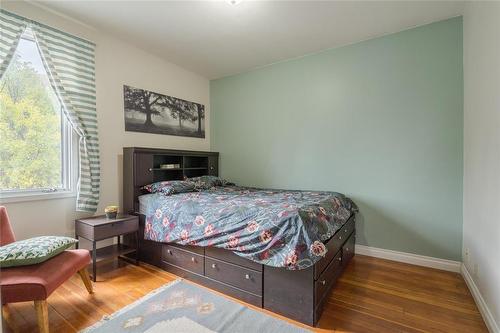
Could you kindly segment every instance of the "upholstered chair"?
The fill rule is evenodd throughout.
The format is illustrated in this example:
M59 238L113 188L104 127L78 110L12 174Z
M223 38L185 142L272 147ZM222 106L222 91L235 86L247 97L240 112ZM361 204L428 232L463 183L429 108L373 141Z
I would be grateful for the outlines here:
M34 301L35 308L37 313L38 325L40 332L45 333L49 332L48 309L47 299L52 292L76 273L79 274L88 292L92 295L93 291L92 283L88 273L87 268L91 261L88 250L80 249L75 250L67 250L41 263L32 265L4 268L2 268L0 272L1 302L3 306L8 303ZM0 206L0 247L15 242L15 238L6 209L5 207Z

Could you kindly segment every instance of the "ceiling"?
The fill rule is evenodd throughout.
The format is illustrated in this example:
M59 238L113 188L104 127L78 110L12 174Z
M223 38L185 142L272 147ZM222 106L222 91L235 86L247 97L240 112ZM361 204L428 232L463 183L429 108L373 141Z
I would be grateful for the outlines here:
M36 1L43 5L99 29L210 79L218 78L246 71L280 61L356 42L463 14L463 2L455 1L247 1L232 5L225 1Z

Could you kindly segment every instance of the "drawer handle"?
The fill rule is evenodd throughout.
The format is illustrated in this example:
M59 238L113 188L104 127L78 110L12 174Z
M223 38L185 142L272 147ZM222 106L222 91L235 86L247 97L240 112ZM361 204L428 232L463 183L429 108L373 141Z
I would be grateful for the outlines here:
M210 266L214 269L216 268L216 264L214 263Z
M326 280L322 280L321 283L322 285L326 285Z
M349 252L349 248L346 248L346 252Z
M210 170L214 170L214 167L212 166L211 165Z
M249 274L245 274L245 279L249 280L250 279L250 275Z
M168 248L167 253L170 255L172 255L172 251L169 249Z
M342 236L339 236L339 240L342 240Z
M339 256L338 261L342 261L342 258L340 257Z
M196 261L195 257L191 257L191 260L194 264Z
M347 233L348 231L347 227L345 230L344 228L344 232Z
M151 172L154 170L151 168L149 168L148 171Z

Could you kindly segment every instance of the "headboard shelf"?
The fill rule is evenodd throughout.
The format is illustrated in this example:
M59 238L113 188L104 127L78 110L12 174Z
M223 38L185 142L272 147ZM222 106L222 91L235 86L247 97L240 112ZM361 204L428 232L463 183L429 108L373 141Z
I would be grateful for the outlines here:
M185 168L150 168L149 171L171 171L182 170Z
M218 163L219 153L215 152L189 151L151 148L125 147L123 150L123 211L129 213L138 211L138 198L142 193L141 187L148 184L159 181L174 180L181 180L187 177L195 177L205 175L211 175L218 176ZM160 167L168 164L168 167Z

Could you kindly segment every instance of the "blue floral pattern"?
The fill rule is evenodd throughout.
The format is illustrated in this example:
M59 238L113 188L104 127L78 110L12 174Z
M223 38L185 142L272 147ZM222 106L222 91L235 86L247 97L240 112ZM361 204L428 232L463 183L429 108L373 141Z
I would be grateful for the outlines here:
M154 194L154 200L149 200L150 204L146 206L145 239L160 242L173 242L185 245L204 246L211 246L228 249L240 256L262 264L277 267L285 267L292 270L309 268L322 258L328 252L323 242L334 235L358 208L351 200L340 193L331 192L273 190L228 186L219 186L203 191L170 195Z

